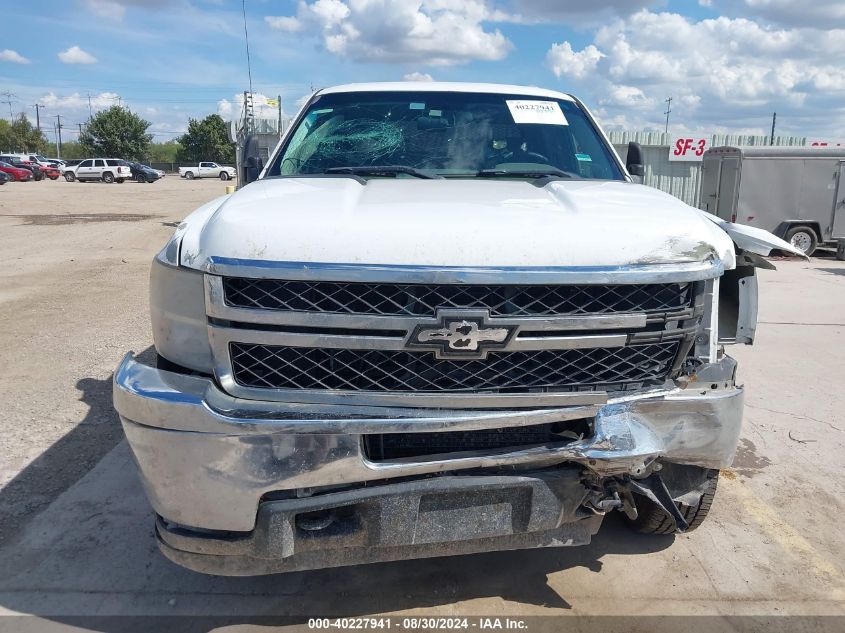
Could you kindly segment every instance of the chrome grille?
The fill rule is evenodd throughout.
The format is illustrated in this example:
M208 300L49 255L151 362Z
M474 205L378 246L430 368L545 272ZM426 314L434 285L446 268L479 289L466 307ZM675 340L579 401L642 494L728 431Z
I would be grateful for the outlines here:
M344 282L300 281L227 277L223 279L225 301L228 306L283 311L304 311L322 313L434 317L438 308L488 309L491 316L542 316L642 312L649 313L673 311L690 307L694 296L691 283L592 285L469 285L445 284L399 284Z
M486 360L468 361L437 360L433 354L383 350L334 349L230 343L230 355L234 378L239 385L250 388L341 390L383 392L486 392L509 393L575 390L593 388L617 389L664 381L678 353L681 342L676 340L659 343L624 347L491 353Z

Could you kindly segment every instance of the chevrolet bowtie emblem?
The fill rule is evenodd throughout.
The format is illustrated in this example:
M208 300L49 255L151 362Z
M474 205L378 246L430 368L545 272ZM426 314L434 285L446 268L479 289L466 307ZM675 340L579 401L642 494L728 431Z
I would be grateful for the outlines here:
M438 311L439 323L434 325L419 325L412 331L407 347L431 349L439 359L484 359L490 350L503 349L510 340L516 329L514 326L498 326L490 323L486 311L470 315L458 313L453 314L448 311Z

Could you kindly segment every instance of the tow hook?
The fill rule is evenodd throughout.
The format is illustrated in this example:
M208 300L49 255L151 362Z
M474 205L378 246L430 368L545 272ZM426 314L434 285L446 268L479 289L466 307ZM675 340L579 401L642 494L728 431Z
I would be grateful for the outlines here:
M647 477L639 480L631 479L628 482L631 489L646 497L663 509L666 514L671 517L678 532L684 532L688 530L689 525L677 507L660 475L656 473L653 473Z

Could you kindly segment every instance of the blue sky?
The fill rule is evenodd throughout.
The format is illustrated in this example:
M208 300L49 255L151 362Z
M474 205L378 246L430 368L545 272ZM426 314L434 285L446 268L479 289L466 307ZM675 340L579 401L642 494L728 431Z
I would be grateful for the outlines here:
M246 0L254 91L265 96L281 95L285 112L291 115L310 88L357 81L400 80L404 77L456 81L487 81L539 85L571 92L582 98L609 129L662 129L666 96L673 96L672 131L767 133L773 110L778 112L779 132L838 140L845 135L845 2L818 0L810 5L789 0L590 0ZM0 31L0 92L12 92L12 113L25 112L34 120L34 103L43 103L42 120L52 139L51 121L61 114L68 138L88 118L90 94L92 111L120 102L150 120L157 141L182 133L189 119L217 111L225 116L238 109L237 97L248 85L241 2L221 0L67 0L63 2L16 3L12 12L6 9ZM0 116L9 117L9 103L0 103Z

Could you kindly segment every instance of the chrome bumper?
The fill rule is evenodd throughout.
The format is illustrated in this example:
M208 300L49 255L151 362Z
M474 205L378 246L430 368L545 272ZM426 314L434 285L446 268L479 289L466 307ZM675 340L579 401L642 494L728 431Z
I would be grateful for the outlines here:
M425 409L310 404L248 400L233 397L220 390L211 379L162 371L137 362L131 353L125 356L114 376L114 402L141 473L148 496L156 512L170 522L206 530L251 531L255 526L259 503L266 493L482 468L518 465L540 468L566 462L580 463L601 475L636 474L657 456L679 463L715 468L728 467L733 457L741 426L743 390L733 384L733 362L727 358L719 365L706 365L698 372L709 377L700 388L694 380L687 389L670 389L612 399L605 404L586 404L547 409L497 411ZM560 446L534 446L496 454L466 453L391 462L369 462L362 449L361 435L376 433L420 433L445 430L458 431L530 425L594 417L594 436Z

